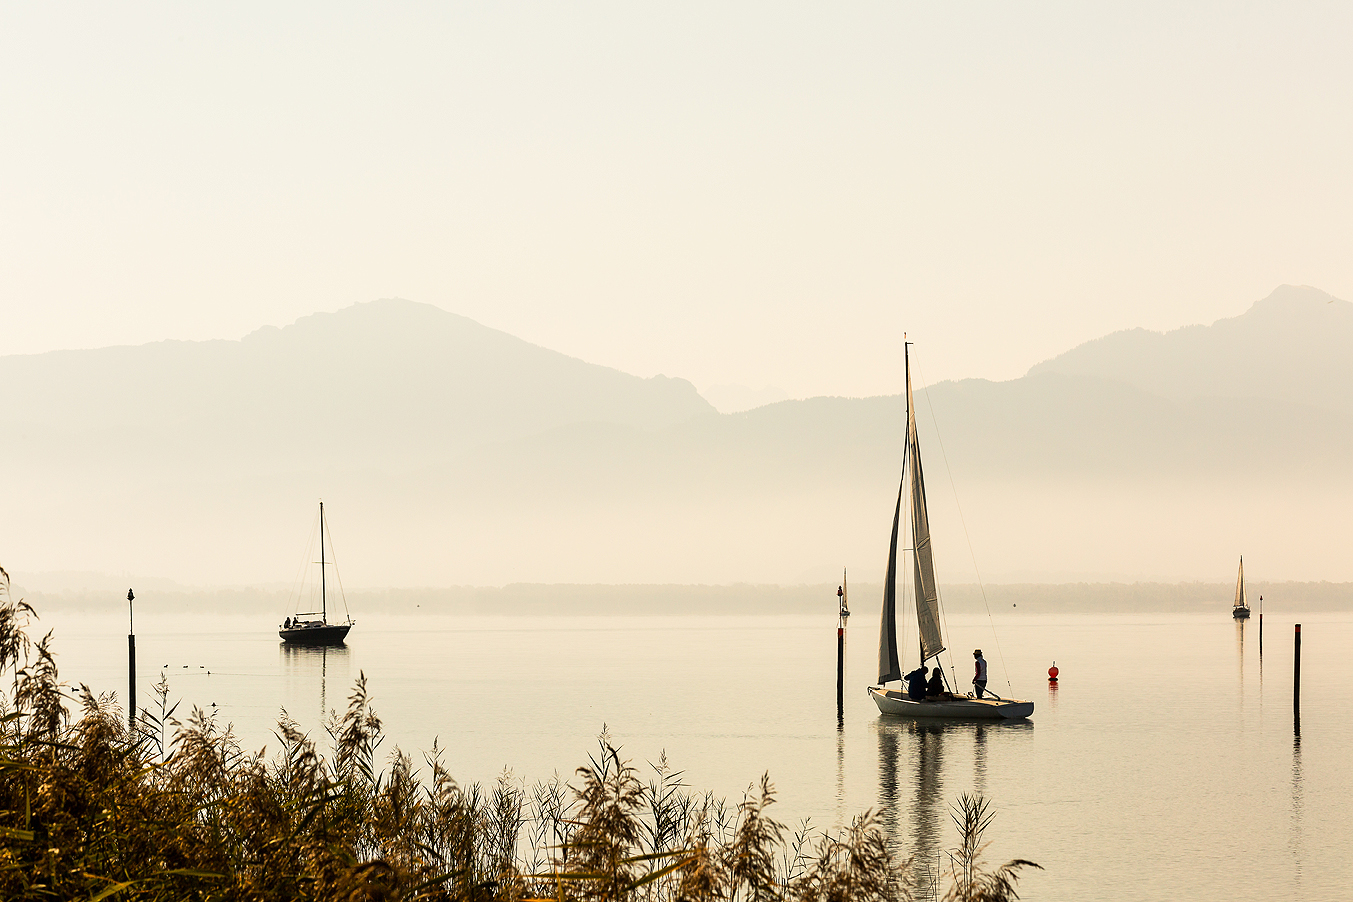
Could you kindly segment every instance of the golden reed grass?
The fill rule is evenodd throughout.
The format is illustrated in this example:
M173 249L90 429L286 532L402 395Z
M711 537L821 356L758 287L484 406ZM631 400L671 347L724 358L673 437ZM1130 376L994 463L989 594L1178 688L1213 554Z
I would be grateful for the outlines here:
M400 749L378 761L382 724L370 704L365 677L358 677L344 714L330 716L327 755L283 713L276 730L279 749L272 757L243 750L233 733L199 710L180 721L162 677L153 709L140 710L132 727L111 698L60 682L48 635L33 643L28 635L33 609L10 596L8 576L0 568L0 688L0 778L0 897L9 900L451 900L471 902L898 902L939 896L938 883L898 857L874 814L866 813L835 835L803 827L792 833L767 813L775 797L767 777L739 805L692 791L662 757L646 782L602 734L599 750L568 784L557 777L527 788L504 776L493 787L457 785L435 743L418 768ZM984 799L963 797L954 813L962 841L950 856L953 866L946 900L1013 900L1019 869L1035 865L1020 859L988 872L977 863L990 812Z

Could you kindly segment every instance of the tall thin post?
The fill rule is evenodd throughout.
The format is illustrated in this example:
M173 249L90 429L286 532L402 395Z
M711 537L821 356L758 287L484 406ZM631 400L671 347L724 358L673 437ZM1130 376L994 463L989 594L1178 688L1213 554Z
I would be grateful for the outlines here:
M1295 644L1294 665L1294 688L1293 701L1294 723L1294 734L1300 735L1300 688L1301 666L1301 626L1298 622L1295 626L1294 640Z
M837 647L837 704L838 716L843 716L844 695L843 691L844 669L844 626L838 626Z
M134 728L135 724L136 706L136 652L135 643L133 606L134 594L130 587L127 596L129 607L129 623L128 648L129 662L128 666L129 684L128 707L129 727Z
M838 619L837 642L837 671L836 694L838 719L843 718L844 696L844 639L845 619L844 583L838 590Z
M1259 601L1260 601L1259 622L1259 654L1262 658L1263 646L1263 616L1262 605L1263 597L1261 594Z
M320 505L320 533L321 555L321 570L322 584L321 589L322 611L322 622L327 624L326 576L327 568L325 564L324 541L324 527L323 504L321 500Z

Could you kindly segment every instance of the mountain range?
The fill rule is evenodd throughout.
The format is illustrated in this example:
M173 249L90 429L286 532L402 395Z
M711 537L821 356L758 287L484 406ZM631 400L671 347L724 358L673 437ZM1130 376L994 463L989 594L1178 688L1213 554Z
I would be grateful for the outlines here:
M682 378L643 379L552 352L429 305L394 299L360 304L232 341L184 342L0 357L0 399L7 427L0 465L7 478L0 541L7 569L153 573L193 584L283 583L298 566L315 499L325 498L350 579L363 586L502 584L516 582L821 582L844 565L877 582L898 474L904 411L902 396L790 400L721 415ZM1236 318L1159 334L1135 329L1088 342L1005 382L962 380L920 388L916 394L942 580L1223 579L1242 551L1259 579L1353 579L1343 558L1352 485L1345 460L1353 431L1353 305L1312 288L1283 286Z

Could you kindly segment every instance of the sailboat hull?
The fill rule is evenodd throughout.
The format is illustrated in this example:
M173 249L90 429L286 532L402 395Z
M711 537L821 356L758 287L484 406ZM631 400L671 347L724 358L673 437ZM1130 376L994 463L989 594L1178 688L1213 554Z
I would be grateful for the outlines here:
M342 644L351 628L350 624L324 624L315 626L305 626L289 629L279 629L279 635L284 641L294 644L317 645L335 645Z
M1240 620L1241 619L1249 619L1251 611L1246 607L1243 608L1239 607L1233 609L1233 618Z
M1032 715L1034 708L1033 701L964 696L951 699L931 701L915 701L902 692L885 690L879 687L870 687L869 693L882 714L896 715L916 718L968 720L980 719L993 720L1009 720L1026 718Z

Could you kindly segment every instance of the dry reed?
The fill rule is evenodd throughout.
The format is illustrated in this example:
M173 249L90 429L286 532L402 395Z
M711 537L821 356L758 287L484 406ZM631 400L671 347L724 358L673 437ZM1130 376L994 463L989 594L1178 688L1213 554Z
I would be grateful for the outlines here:
M327 757L283 712L276 731L278 751L270 758L243 750L232 732L198 709L180 722L163 678L154 689L155 704L129 725L110 697L60 683L48 636L33 644L27 636L33 609L9 595L8 576L0 568L0 683L10 674L9 691L0 693L0 898L116 900L450 900L461 902L904 902L913 898L906 861L900 861L875 816L867 812L835 836L803 827L791 833L768 813L775 797L768 776L737 806L690 790L662 757L646 783L602 733L598 751L569 784L557 777L524 789L506 774L491 787L457 785L435 743L420 768L397 748L380 765L381 722L371 706L364 674L353 687L346 712L326 724L333 750ZM978 865L982 834L991 820L986 801L963 797L956 816L962 838L948 900L1011 900L1022 859L985 873Z

